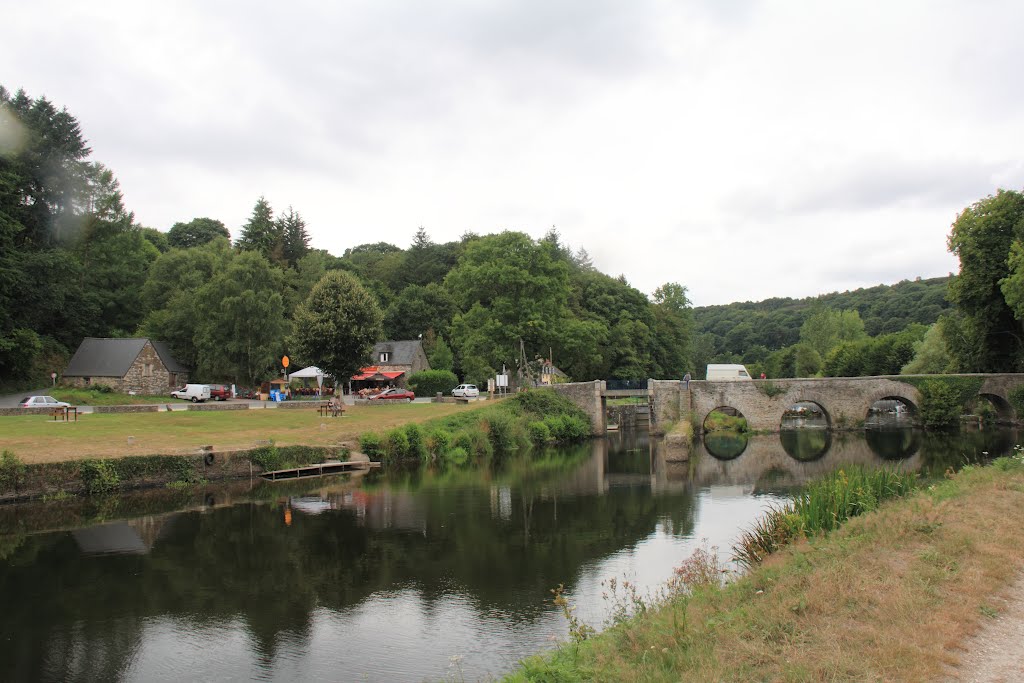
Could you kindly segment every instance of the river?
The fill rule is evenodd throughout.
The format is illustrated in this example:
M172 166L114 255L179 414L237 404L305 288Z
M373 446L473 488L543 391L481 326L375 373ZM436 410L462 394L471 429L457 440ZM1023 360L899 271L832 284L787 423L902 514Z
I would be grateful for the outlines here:
M477 680L506 674L523 657L553 647L568 634L565 618L551 602L551 589L562 583L581 620L600 628L615 605L606 595L610 578L634 582L642 593L657 590L700 543L716 547L722 562L729 565L732 543L766 506L776 504L803 482L849 463L896 467L932 476L1011 451L1017 433L996 429L935 437L906 429L834 434L808 429L740 440L717 437L699 445L688 463L667 463L657 441L642 431L625 431L580 447L510 458L495 468L372 474L364 478L335 477L286 483L240 482L197 489L161 489L96 500L78 499L0 506L0 680L115 680L138 681L224 680Z

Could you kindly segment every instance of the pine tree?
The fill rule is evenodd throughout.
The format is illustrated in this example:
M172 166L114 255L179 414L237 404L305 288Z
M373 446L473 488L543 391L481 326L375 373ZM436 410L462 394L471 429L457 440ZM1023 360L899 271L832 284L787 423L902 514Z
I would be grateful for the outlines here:
M277 223L282 243L282 257L289 265L294 267L301 258L309 252L310 237L307 232L305 222L299 213L290 206L279 218Z
M274 221L272 208L265 198L261 196L254 206L253 212L249 220L243 227L236 245L241 251L256 251L270 260L276 250L280 250L281 234L278 224Z

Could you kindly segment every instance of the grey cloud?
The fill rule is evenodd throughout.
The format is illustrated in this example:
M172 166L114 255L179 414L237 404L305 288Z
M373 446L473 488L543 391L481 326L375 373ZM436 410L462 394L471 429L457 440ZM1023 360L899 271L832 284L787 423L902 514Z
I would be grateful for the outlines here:
M775 181L775 186L781 188L807 188L801 191L783 189L773 192L760 188L746 188L732 194L726 203L730 211L745 215L799 215L838 211L874 210L902 205L924 208L966 205L994 191L994 178L1005 176L1012 163L902 161L891 159L875 159L861 162L822 177L816 184L803 178Z

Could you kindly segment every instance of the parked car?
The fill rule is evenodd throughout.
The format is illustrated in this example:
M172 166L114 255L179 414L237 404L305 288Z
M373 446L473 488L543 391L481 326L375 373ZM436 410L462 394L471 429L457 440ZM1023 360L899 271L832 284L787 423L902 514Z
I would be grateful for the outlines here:
M377 401L405 401L412 402L416 396L413 392L397 388L392 388L375 395L370 396L368 400Z
M194 403L203 402L211 397L211 390L210 385L200 384L186 384L185 386L177 390L171 392L171 396L179 399L190 400Z
M452 390L452 396L461 398L478 397L479 395L479 390L476 385L470 384L461 384Z
M35 396L25 397L17 404L22 408L57 408L70 407L69 403L59 401L49 395L44 396Z
M224 385L210 385L210 398L216 401L223 401L232 398L232 394L230 386Z

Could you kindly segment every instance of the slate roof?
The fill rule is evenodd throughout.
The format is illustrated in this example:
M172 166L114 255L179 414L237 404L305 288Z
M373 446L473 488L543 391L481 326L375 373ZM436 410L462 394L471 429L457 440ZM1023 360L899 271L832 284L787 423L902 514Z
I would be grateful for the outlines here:
M149 339L143 338L85 338L75 353L64 372L64 376L107 377L123 377L128 371ZM165 342L151 342L170 372L189 372L175 360Z
M422 345L421 340L405 340L403 341L386 341L375 344L372 354L372 363L379 363L380 352L389 352L389 359L386 364L389 365L412 365L416 356L417 351Z

